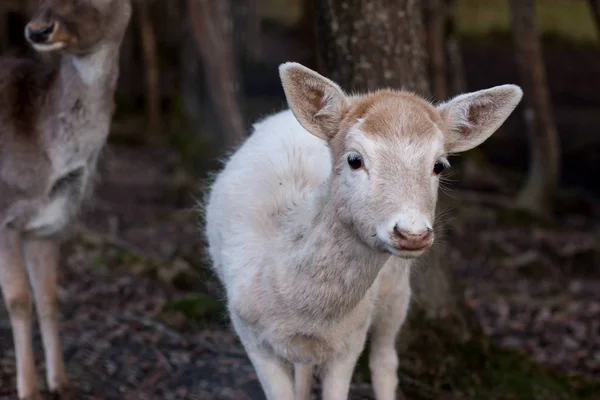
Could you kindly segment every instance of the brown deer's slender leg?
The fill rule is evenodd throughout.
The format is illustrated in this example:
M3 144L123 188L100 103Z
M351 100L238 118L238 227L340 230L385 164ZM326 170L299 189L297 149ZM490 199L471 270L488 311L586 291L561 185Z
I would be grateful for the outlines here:
M59 259L59 242L53 239L32 239L26 241L25 248L26 261L34 296L44 349L46 364L47 385L52 392L57 392L67 387L67 380L59 337L57 319L57 267Z
M32 326L31 295L28 284L26 267L23 258L21 235L15 231L3 230L0 234L0 285L8 311L11 325L16 356L17 372L17 382L18 394L20 398L29 398L35 396L37 392L34 358L32 346Z

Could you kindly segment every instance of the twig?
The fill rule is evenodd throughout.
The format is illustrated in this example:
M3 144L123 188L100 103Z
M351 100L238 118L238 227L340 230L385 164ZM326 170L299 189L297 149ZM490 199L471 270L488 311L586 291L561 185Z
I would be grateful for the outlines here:
M516 269L533 263L540 260L541 258L538 252L533 250L529 250L525 252L514 257L510 257L505 259L502 263L503 267L509 268Z
M171 339L175 341L182 342L186 342L185 337L172 329L161 323L152 319L144 317L134 315L129 313L126 313L119 316L119 319L130 322L136 322L146 327L151 328L167 336Z
M582 253L591 252L600 252L600 247L598 244L598 240L588 239L587 241L579 242L575 242L569 243L561 248L557 249L557 254L562 257L572 257L578 255Z

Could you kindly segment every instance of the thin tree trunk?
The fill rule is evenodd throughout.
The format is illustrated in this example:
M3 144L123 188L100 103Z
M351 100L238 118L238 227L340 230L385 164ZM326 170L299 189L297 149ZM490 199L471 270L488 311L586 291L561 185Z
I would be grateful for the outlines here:
M510 4L512 19L512 27L517 60L524 92L525 117L528 129L530 148L530 163L528 177L524 187L517 199L517 206L533 214L541 216L549 216L552 210L552 206L557 190L559 180L560 166L559 140L552 112L540 42L535 22L534 0L510 0Z
M455 0L444 0L447 15L445 28L446 32L446 42L445 44L448 63L449 87L449 96L454 96L458 94L463 93L467 90L466 77L460 43L456 26L456 15Z
M243 58L253 62L260 58L261 48L261 21L258 12L257 0L238 0L232 2L235 17L233 23L235 28L234 39L238 52Z
M416 0L356 0L341 2L334 0L313 0L316 12L321 72L335 80L347 91L365 91L385 87L403 88L419 92L424 96L429 96L429 85L421 8ZM420 263L417 269L418 273L412 274L413 299L408 320L401 332L400 345L403 350L418 351L413 345L422 340L425 335L433 336L442 335L444 343L466 340L480 333L479 325L464 303L461 289L446 257L446 248L439 241ZM442 226L439 220L435 231L440 232ZM440 203L446 203L447 199L442 198ZM419 353L425 359L427 355Z
M150 15L149 10L148 0L137 0L139 15L138 21L142 44L145 68L146 86L146 111L148 124L147 128L149 137L156 140L161 132L162 121L160 103L160 77L156 46L156 41L154 29Z
M8 41L8 10L6 6L0 6L0 54L5 54L10 44Z
M139 73L136 60L136 37L132 30L128 30L125 35L121 48L120 62L121 66L120 73L120 80L117 89L117 93L120 103L120 107L124 107L126 109L133 109L136 100L140 93L140 91L136 77Z
M591 10L598 36L600 39L600 0L588 0L588 3Z
M308 44L312 50L306 60L305 65L312 69L316 69L318 65L319 61L317 48L319 47L316 36L316 25L317 21L315 13L316 11L313 2L309 0L304 0L302 6L302 17L299 23L299 29Z
M188 8L194 34L202 60L210 95L215 106L216 113L223 132L224 139L222 144L226 146L234 146L242 141L245 137L245 126L238 101L239 86L236 65L233 36L233 27L230 0L188 0Z
M445 47L444 45L445 41L446 14L444 4L444 0L427 0L423 3L424 7L425 21L427 33L427 43L430 56L430 67L433 92L434 97L439 100L444 100L447 96L446 68Z

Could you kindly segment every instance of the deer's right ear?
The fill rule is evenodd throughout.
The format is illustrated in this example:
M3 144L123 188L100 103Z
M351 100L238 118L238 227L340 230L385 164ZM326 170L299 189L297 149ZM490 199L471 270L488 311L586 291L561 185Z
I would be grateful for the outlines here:
M297 63L288 62L280 65L279 70L280 76L289 107L301 125L312 134L326 140L330 140L338 131L344 113L347 108L347 97L337 84L315 72Z

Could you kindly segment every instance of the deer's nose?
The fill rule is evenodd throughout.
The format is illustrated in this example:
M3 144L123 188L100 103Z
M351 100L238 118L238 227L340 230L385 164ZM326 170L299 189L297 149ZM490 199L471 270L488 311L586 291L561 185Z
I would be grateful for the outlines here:
M26 27L26 32L27 38L31 41L35 43L41 44L46 43L55 29L56 25L55 23L43 24L39 24L31 23Z
M415 231L404 229L396 225L393 230L394 239L397 245L401 248L405 250L421 250L425 248L431 244L432 240L433 233L431 229L427 229L423 230Z

